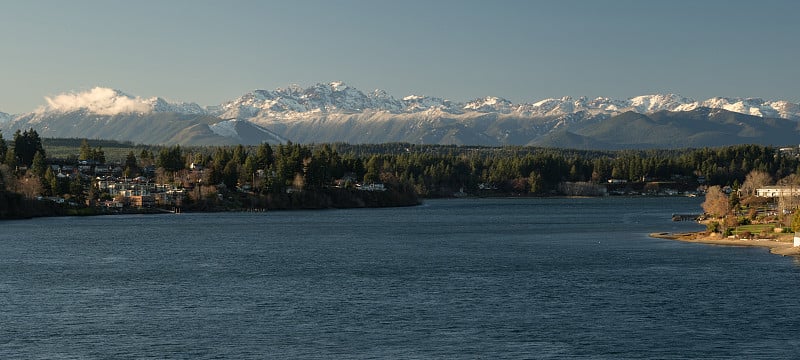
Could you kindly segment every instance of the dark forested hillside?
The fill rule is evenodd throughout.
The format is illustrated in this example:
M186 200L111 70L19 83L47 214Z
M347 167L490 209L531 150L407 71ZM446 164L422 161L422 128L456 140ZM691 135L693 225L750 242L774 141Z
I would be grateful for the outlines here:
M792 120L752 116L719 109L700 108L690 111L661 111L650 114L644 114L629 112L614 116L602 121L575 124L565 129L548 134L530 143L538 146L583 148L584 149L645 149L652 148L671 149L727 146L741 144L780 145L797 143L798 139L798 123Z

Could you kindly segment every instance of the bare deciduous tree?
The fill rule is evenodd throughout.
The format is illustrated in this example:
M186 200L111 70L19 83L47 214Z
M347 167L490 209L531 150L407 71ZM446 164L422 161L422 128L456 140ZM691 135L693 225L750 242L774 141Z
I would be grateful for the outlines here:
M28 198L33 198L42 194L42 186L38 176L29 171L18 182L20 192Z
M12 191L12 192L16 191L17 186L15 177L12 170L5 164L0 164L0 191L5 190Z
M800 197L795 195L795 191L800 188L800 175L792 174L780 180L776 184L789 189L786 191L782 191L778 199L778 210L783 214L800 207Z
M724 193L719 186L713 186L708 188L705 196L705 200L702 204L703 210L708 214L717 217L723 217L728 214L730 207L727 194Z
M761 171L753 170L747 175L743 184L741 185L740 190L742 197L747 197L756 195L756 189L763 187L772 183L773 179L768 173Z

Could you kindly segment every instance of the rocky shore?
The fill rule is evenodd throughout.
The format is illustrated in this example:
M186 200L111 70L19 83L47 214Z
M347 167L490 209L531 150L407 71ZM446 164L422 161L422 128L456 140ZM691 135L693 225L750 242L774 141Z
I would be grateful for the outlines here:
M650 237L676 240L686 242L709 244L715 245L734 246L764 247L769 249L771 253L784 256L792 256L800 258L800 247L793 247L793 235L789 234L783 234L774 239L744 239L723 237L719 233L708 234L701 232L689 232L685 233L651 233Z

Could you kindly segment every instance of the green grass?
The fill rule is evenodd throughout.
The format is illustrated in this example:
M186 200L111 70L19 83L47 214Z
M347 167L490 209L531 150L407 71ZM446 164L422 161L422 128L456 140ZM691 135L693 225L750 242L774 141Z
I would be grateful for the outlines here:
M128 148L102 148L106 158L107 162L124 161L129 152L133 151L137 159L143 147L132 147ZM80 148L65 146L49 146L45 145L44 147L48 157L53 158L67 159L73 157L77 158L80 152Z
M131 151L138 157L142 149L153 149L153 147L145 145L138 145L131 142L123 142L111 140L99 140L95 139L87 140L88 145L93 148L102 148L106 158L107 162L124 161L128 153ZM85 139L69 138L46 138L42 140L43 146L49 158L57 158L62 159L77 158L80 152L81 144Z
M753 234L758 234L763 232L772 233L777 224L773 224L759 224L743 225L736 227L733 231L734 234L738 235L747 231Z

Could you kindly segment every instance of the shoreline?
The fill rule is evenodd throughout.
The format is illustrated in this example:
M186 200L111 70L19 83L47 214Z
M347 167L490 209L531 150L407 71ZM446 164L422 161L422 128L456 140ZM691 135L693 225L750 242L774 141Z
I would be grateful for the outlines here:
M230 213L234 212L241 213L261 212L265 213L272 212L287 212L309 210L317 210L321 211L328 210L394 208L411 207L423 205L425 202L417 200L415 203L408 202L404 202L387 205L377 204L368 204L329 206L308 207L250 208L239 207L233 208L222 207L210 209L203 209L181 208L178 211L160 207L142 208L132 208L120 210L110 210L103 208L91 208L87 207L78 209L68 209L65 211L53 212L45 214L31 214L8 216L0 215L0 224L4 221L27 220L38 218L59 217L83 217L106 216L133 215L155 215L193 213Z
M761 247L768 248L772 254L784 256L791 256L800 259L800 247L793 247L793 237L790 235L786 236L782 236L777 239L746 239L724 238L719 235L708 235L702 232L670 233L664 231L659 233L652 233L648 236L655 238L675 240L684 242L726 246Z

